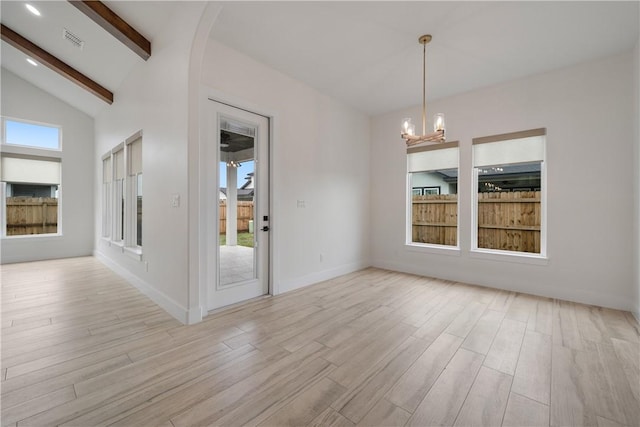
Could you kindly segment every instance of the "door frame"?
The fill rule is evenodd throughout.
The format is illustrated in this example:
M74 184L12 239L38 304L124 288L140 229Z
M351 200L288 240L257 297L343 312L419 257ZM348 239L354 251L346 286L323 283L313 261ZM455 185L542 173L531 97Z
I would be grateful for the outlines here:
M268 270L267 281L268 295L277 295L278 287L274 280L275 254L273 249L277 240L277 220L274 216L274 155L274 133L277 114L268 111L252 104L245 100L230 96L208 87L204 87L201 93L200 102L200 128L198 156L198 222L197 227L199 231L197 242L198 262L199 304L203 319L211 311L208 306L209 288L208 279L213 268L217 275L219 267L219 261L217 254L213 254L206 242L214 228L214 238L218 241L215 232L220 219L218 209L214 209L214 225L210 224L207 215L210 211L208 204L210 196L207 192L207 171L208 167L206 154L210 148L210 141L215 141L216 118L209 115L209 102L216 102L263 117L267 120L268 148L267 160L269 169L268 210L270 231L267 262ZM216 164L220 162L217 143L213 150ZM216 188L220 185L216 177Z

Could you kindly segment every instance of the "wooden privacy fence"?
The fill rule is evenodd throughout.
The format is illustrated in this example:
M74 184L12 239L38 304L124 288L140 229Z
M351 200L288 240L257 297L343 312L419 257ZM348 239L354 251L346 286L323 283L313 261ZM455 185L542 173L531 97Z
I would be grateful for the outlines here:
M58 200L54 198L11 197L7 197L6 202L7 211L6 216L7 235L21 235L36 234L57 233L58 211Z
M540 228L541 222L540 191L524 191L520 192L491 192L478 194L478 248L497 249L524 252L540 253Z
M254 205L253 201L237 201L237 231L249 231L249 221L254 220ZM220 234L226 234L227 212L227 208L226 201L220 201L219 207L220 229Z
M521 192L490 192L478 194L478 248L484 248L523 252L540 253L540 228L541 222L540 191L523 191ZM456 245L457 225L457 195L428 195L413 197L413 211L412 236L414 242L448 245Z
M457 242L457 195L453 194L445 195L433 195L413 196L412 229L412 241L416 242L456 246Z

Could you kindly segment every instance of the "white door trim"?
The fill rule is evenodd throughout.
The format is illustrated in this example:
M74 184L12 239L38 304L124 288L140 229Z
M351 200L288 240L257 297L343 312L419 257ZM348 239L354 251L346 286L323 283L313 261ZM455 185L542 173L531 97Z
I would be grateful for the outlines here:
M217 244L218 238L219 211L217 206L218 198L219 176L217 172L217 165L212 175L211 161L218 165L220 160L219 148L217 143L218 137L218 123L219 117L230 116L230 113L213 112L216 108L213 103L221 104L221 108L230 108L237 111L240 116L248 113L265 122L263 126L268 148L262 159L258 157L257 174L260 165L267 165L268 177L264 180L271 181L272 117L227 101L216 96L207 96L204 105L205 115L202 144L200 152L200 194L202 198L200 205L200 227L201 231L200 252L200 274L204 311L208 311L230 303L234 303L233 299L242 294L232 286L219 287L219 279L220 259ZM267 293L273 295L273 270L272 245L271 231L266 234L258 230L263 226L261 215L269 215L268 225L272 228L272 196L271 185L268 184L267 197L263 199L265 213L259 213L260 218L255 218L255 232L260 234L256 236L259 242L262 236L263 242L267 242L265 266L268 272L262 276L266 281ZM218 293L221 289L225 291L217 297L224 298L215 302L213 293ZM211 194L211 185L214 181L216 194ZM257 250L261 250L259 243Z

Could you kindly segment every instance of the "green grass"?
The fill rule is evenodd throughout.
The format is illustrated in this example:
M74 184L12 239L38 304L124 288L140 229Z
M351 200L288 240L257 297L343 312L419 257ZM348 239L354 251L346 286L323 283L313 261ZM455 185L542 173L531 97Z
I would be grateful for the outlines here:
M254 246L254 237L253 233L243 232L239 232L237 238L237 243L239 246L252 247ZM220 245L226 245L226 235L221 233L220 238Z

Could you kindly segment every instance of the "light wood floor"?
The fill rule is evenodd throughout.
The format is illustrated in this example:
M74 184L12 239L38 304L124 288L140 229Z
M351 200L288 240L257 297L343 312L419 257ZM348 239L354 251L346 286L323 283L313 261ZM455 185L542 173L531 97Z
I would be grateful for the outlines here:
M53 425L188 426L212 425L313 426L547 425L586 426L640 425L640 341L638 324L629 313L374 269L368 269L276 297L262 299L210 315L200 324L184 327L91 257L2 266L2 425L35 426Z

